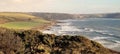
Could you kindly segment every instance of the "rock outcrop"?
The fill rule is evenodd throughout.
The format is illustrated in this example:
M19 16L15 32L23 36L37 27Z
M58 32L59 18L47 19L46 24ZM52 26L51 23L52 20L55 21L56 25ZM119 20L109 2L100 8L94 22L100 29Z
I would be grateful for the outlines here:
M44 34L38 31L30 30L14 30L10 29L0 28L0 53L5 54L113 54L110 50L104 47L100 44L94 41L88 39L82 36L71 36L67 35L61 36L57 36L53 34Z

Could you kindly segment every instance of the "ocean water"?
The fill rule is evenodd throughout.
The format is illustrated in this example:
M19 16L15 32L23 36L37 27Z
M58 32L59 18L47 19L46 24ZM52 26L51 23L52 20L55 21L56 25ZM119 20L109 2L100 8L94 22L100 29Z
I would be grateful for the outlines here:
M113 50L118 51L120 52L120 19L108 18L87 18L83 19L73 19L61 20L57 20L60 22L58 23L52 27L51 27L44 31L42 32L45 33L60 35L81 35L86 37L90 39L100 43L104 46L108 48Z

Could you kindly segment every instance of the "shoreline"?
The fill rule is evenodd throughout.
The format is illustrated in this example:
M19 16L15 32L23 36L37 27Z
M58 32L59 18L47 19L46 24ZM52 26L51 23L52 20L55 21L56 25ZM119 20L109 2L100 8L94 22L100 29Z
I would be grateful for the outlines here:
M56 23L56 21L52 21L54 22L51 22L41 26L41 25L37 27L31 29L33 30L37 30L41 32L42 32L47 29L55 25Z
M120 54L120 52L118 51L113 50L106 47L104 47L108 49L112 52L114 53L112 54ZM42 30L42 31L39 32L41 32L45 30L52 26L53 26L57 23L64 23L62 22L58 22L60 21L56 22Z

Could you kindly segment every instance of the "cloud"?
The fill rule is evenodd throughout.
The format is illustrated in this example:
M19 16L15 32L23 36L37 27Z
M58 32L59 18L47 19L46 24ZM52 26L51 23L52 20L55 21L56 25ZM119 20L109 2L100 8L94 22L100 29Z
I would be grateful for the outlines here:
M14 0L11 2L18 3L23 3L27 0Z
M24 0L12 0L15 2L22 2Z
M44 12L44 11L49 12L71 12L69 13L74 12L84 12L82 13L87 12L88 14L88 10L90 12L97 12L102 11L100 12L108 11L108 9L112 11L111 9L118 11L119 11L119 7L120 9L119 4L119 2L117 1L120 1L120 0L116 1L114 0L112 2L112 0L108 2L109 1L100 1L102 0L98 1L86 0L1 0L0 3L0 11L37 11L41 12L39 11Z

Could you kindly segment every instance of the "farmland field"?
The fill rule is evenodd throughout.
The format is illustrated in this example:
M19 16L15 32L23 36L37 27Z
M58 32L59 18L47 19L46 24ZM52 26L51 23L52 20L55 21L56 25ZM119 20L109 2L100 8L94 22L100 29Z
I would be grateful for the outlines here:
M45 20L39 17L33 16L28 14L22 13L0 13L0 27L3 27L13 29L31 29L37 27L42 26L46 24L49 24L51 22L46 20Z

